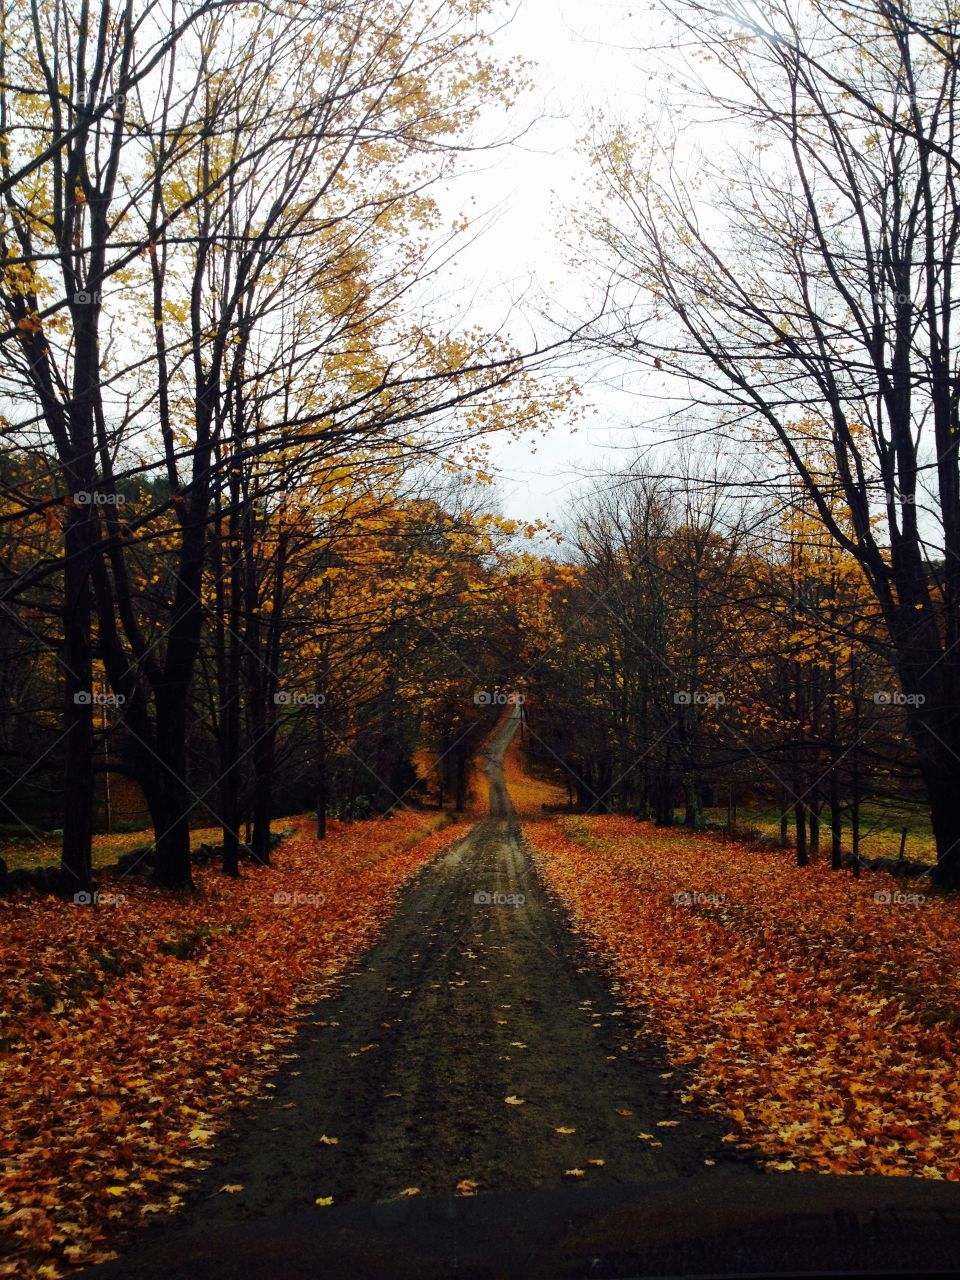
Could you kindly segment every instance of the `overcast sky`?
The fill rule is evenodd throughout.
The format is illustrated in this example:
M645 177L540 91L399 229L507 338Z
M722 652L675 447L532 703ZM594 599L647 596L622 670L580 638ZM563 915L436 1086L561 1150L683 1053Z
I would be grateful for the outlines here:
M598 109L609 115L635 117L649 91L648 77L639 70L640 56L628 50L651 35L651 9L621 0L522 0L510 25L497 37L497 49L506 55L519 54L535 64L529 73L537 88L521 100L509 123L491 116L485 134L535 121L521 143L485 155L448 193L449 211L461 210L486 229L444 277L444 286L469 301L472 317L494 327L505 321L516 342L528 344L532 333L521 317L536 312L538 293L545 293L548 306L577 310L595 284L587 271L574 272L568 262L569 223L565 211L582 198L591 174L578 145ZM496 443L493 456L502 473L498 486L504 512L517 517L555 518L588 472L624 463L636 425L656 410L635 393L643 390L641 375L630 389L597 383L596 372L585 366L578 371L587 412L575 433L562 421L546 438ZM550 336L547 324L537 322L540 337Z

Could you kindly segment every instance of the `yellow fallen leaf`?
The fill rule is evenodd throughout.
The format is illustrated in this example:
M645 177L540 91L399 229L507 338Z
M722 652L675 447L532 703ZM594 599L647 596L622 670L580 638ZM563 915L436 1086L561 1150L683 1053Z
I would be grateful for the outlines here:
M121 1197L128 1194L128 1188L117 1185L111 1185L106 1188L106 1194L116 1197Z
M322 1145L337 1145L340 1140L336 1137L332 1137L325 1135L321 1135L318 1139L318 1143Z
M623 1117L631 1117L633 1114L632 1110L626 1109L621 1108L616 1110L616 1114Z
M566 1178L581 1178L585 1176L584 1170L579 1168L565 1169L563 1176Z
M334 1203L334 1199L331 1195L326 1197L319 1197L315 1199L315 1205L327 1207Z
M460 1195L475 1195L479 1187L479 1183L469 1179L463 1179L456 1184L456 1192Z
M591 1158L587 1160L587 1164L594 1167L603 1167L605 1164L605 1160L601 1158Z
M411 1186L403 1189L399 1193L401 1197L412 1197L420 1194L420 1187Z
M567 1126L560 1126L554 1130L559 1134L568 1135L576 1132L575 1128Z
M658 1127L677 1127L681 1123L677 1120L663 1120L656 1122Z
M220 1193L234 1194L244 1190L243 1184L226 1184L220 1188Z
M504 1099L507 1104L512 1105L523 1105L525 1100L515 1095L509 1095Z

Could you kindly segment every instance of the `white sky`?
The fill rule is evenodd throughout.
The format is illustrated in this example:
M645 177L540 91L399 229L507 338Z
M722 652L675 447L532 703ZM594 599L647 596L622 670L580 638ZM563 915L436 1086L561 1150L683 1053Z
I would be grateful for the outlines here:
M542 340L550 336L549 325L535 316L542 295L574 310L595 283L585 272L570 269L563 239L571 234L566 211L583 196L590 170L578 146L597 108L618 116L638 115L649 78L638 70L639 56L625 47L642 43L654 20L653 7L624 0L522 0L512 6L516 18L497 38L496 49L506 55L518 54L535 63L529 74L537 88L522 99L508 124L493 114L483 136L516 131L532 120L536 122L521 142L479 158L473 170L453 183L444 208L465 213L486 229L442 279L445 290L460 291L472 320L497 327L507 318L507 329L520 346L530 344L532 322ZM627 391L599 384L587 365L572 371L583 388L587 413L574 434L567 423L559 422L546 438L527 437L517 443L498 439L492 456L501 472L497 490L506 515L557 520L570 495L591 471L624 463L634 426L655 410Z

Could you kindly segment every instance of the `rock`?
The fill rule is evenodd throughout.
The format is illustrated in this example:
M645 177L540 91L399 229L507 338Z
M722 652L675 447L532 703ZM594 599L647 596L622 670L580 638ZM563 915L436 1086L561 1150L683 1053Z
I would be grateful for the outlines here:
M32 887L32 881L28 871L20 869L15 869L7 873L4 889L5 892L10 893L20 890Z
M46 866L33 869L30 873L34 885L40 892L49 893L59 892L61 885L61 872L59 867Z
M119 858L116 864L116 870L122 874L146 874L155 859L155 848L151 845L131 850Z

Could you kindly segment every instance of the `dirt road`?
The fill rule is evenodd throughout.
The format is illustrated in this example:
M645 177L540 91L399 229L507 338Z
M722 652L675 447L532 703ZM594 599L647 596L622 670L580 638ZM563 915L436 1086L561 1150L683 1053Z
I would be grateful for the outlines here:
M677 1078L656 1054L637 1051L636 1025L583 956L561 913L536 878L503 779L501 759L519 723L509 718L494 737L482 763L489 782L489 814L465 839L435 860L411 885L386 933L337 994L316 1008L316 1026L297 1048L302 1057L276 1080L275 1101L249 1119L208 1186L242 1183L243 1194L201 1199L196 1212L212 1221L311 1206L318 1196L381 1202L414 1185L425 1195L452 1195L464 1179L487 1191L560 1184L577 1167L591 1183L655 1178L704 1169L704 1160L732 1161L720 1127L677 1110ZM658 1121L680 1118L680 1126L661 1129Z
M805 1259L804 1269L858 1267L864 1258L894 1270L905 1240L925 1239L931 1267L952 1256L957 1227L950 1187L902 1185L888 1215L875 1212L906 1180L768 1177L721 1142L724 1126L681 1105L682 1075L667 1064L587 956L536 876L504 784L501 760L518 722L507 720L488 748L489 816L413 880L379 943L313 1013L269 1099L246 1112L182 1215L137 1237L121 1261L93 1269L100 1278L190 1276L192 1280L331 1275L408 1277L747 1273L772 1274ZM315 1207L317 1197L333 1197L333 1207Z

